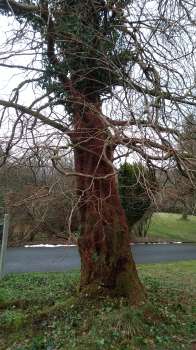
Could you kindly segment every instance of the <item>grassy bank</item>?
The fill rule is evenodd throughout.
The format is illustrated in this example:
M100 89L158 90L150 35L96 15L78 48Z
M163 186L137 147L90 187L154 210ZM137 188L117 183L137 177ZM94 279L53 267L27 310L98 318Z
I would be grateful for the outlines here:
M196 216L188 216L188 220L182 220L180 214L160 213L155 213L152 218L148 233L148 238L167 240L172 240L190 242L196 242Z
M57 273L36 273L8 276L0 283L0 349L19 350L70 350L74 349L85 350L113 349L118 350L170 350L191 349L191 342L196 331L196 324L194 314L196 307L193 303L196 289L196 261L188 262L139 266L139 273L146 287L149 298L146 304L137 309L129 306L124 299L103 299L99 298L91 300L79 297L78 292L79 272L74 272L69 274Z

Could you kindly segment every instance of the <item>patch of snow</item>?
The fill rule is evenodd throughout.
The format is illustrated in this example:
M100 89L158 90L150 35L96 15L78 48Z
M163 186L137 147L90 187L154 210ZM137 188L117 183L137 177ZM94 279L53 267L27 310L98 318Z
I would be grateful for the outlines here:
M55 245L51 244L37 244L35 245L26 245L23 247L28 248L39 248L37 247L41 248L39 247L44 248L49 248L64 247L74 247L77 245L73 244L59 244Z
M154 242L151 244L156 245L162 245L169 244L169 242Z
M66 247L75 247L78 245L74 244L55 244L57 245L49 244L37 244L33 245L26 245L23 247L28 248L49 248ZM182 242L180 241L177 241L173 242L141 242L135 243L131 242L130 245L140 244L141 245L151 244L155 245L159 245L174 244L182 244Z
M173 242L168 241L166 242L138 242L134 244L145 245L161 245L176 244L180 244L184 243L179 241ZM133 244L135 243L130 243Z

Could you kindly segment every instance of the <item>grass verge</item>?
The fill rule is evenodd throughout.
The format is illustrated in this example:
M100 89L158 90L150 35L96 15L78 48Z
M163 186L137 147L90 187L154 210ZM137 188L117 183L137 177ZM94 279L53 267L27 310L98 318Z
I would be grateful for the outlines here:
M79 273L34 273L9 275L0 283L0 350L6 350L70 350L74 349L81 350L108 350L112 349L119 350L178 350L182 349L187 350L191 349L191 343L196 335L196 319L194 315L196 308L194 303L196 287L196 261L165 264L158 264L139 266L139 272L148 292L149 298L147 303L139 308L133 308L123 299L99 298L95 299L81 298L78 293Z
M148 232L148 237L152 239L159 239L169 241L173 241L196 242L196 216L188 216L188 220L181 220L182 214L160 213L153 214L151 223Z

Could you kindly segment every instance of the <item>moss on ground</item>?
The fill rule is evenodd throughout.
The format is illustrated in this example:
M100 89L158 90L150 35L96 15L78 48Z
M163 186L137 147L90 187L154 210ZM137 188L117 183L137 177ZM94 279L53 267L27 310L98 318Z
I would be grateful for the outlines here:
M78 294L79 272L67 273L35 273L8 275L0 284L0 350L7 350L70 350L74 349L81 350L108 350L112 349L119 350L189 350L196 334L196 319L195 315L196 307L194 303L196 299L196 261L165 264L159 264L139 266L139 273L148 292L148 301L139 308L132 308L124 298L96 298L90 299Z

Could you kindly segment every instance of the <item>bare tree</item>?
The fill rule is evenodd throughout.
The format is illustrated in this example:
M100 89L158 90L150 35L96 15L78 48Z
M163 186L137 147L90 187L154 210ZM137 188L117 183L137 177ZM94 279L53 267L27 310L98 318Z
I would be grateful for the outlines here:
M134 303L140 302L144 297L145 293L137 274L128 243L128 231L124 211L121 207L116 178L118 162L123 158L131 158L166 171L169 167L177 166L184 175L191 179L192 175L188 165L190 161L183 150L178 150L177 145L184 118L196 104L195 87L195 38L194 1L170 0L159 0L155 2L147 0L130 0L106 1L102 0L30 1L0 0L1 15L11 16L13 32L8 35L5 45L2 45L0 65L6 69L20 70L23 74L21 82L13 89L10 98L0 100L2 108L2 123L11 119L12 131L4 145L4 160L11 153L11 149L20 154L24 148L34 147L38 141L42 140L42 147L50 147L52 164L65 175L70 175L62 166L62 152L66 156L72 148L74 153L76 178L81 220L81 236L79 240L79 247L81 259L81 290L88 294L103 292L126 296ZM25 89L35 95L34 100L25 103Z
M168 191L168 198L173 197L173 203L174 199L178 208L182 214L182 219L187 220L189 214L195 214L196 208L196 163L195 159L196 149L196 119L194 114L190 114L186 116L184 121L183 130L178 146L180 150L184 152L189 160L189 165L188 163L189 171L191 174L191 181L185 177L182 176L177 169L173 172L172 180L172 184L170 186L170 191Z

